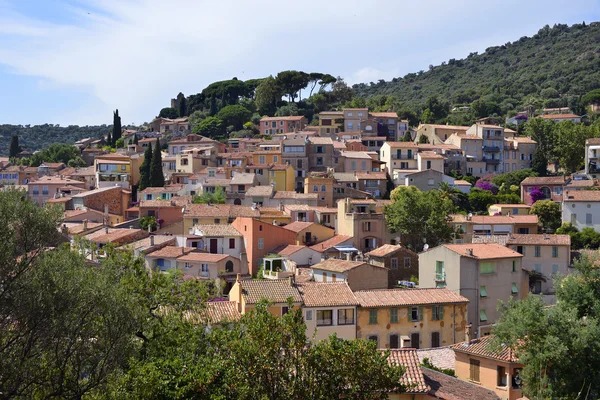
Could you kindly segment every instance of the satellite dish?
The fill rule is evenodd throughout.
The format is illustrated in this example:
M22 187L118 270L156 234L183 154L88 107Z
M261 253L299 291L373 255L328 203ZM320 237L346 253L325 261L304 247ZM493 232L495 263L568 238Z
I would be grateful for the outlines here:
M468 216L470 218L472 218L473 214L472 213L468 213L467 217Z
M427 251L429 249L429 245L427 243L425 244L423 249L425 250L423 251Z

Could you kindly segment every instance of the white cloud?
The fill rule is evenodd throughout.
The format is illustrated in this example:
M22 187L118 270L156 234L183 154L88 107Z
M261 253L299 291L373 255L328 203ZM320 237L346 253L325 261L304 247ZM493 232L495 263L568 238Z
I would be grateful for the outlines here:
M68 22L43 21L18 13L0 0L0 62L16 73L35 77L51 87L69 88L92 95L97 100L81 104L77 119L86 118L87 123L103 123L110 119L110 110L118 107L127 122L148 121L181 90L188 95L199 92L210 82L232 78L247 79L265 76L286 69L317 70L346 77L349 83L368 82L391 78L423 67L409 62L417 52L432 53L452 40L449 34L456 27L468 22L471 30L485 25L507 31L507 37L518 38L505 17L500 24L479 22L486 11L478 0L458 0L451 3L441 0L423 0L418 3L394 0L339 0L291 2L276 0L239 0L219 1L197 0L65 0L61 11L69 14ZM73 116L65 113L57 123L73 123ZM507 4L494 4L494 8L506 9ZM594 0L575 0L585 5ZM465 15L465 9L472 9L472 15ZM485 37L483 28L476 37Z

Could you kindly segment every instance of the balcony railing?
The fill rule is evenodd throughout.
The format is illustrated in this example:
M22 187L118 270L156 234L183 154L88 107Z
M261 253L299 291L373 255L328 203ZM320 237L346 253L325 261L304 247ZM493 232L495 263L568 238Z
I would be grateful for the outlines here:
M444 273L436 273L435 277L435 281L438 282L445 282L446 280L446 274Z
M483 151L486 152L498 152L502 149L498 146L483 146Z
M398 155L396 154L392 154L392 160L412 160L417 159L417 158L416 154L411 154L410 156L407 154L402 154Z
M500 159L492 158L488 158L484 157L482 160L486 163L491 164L498 164L502 161Z

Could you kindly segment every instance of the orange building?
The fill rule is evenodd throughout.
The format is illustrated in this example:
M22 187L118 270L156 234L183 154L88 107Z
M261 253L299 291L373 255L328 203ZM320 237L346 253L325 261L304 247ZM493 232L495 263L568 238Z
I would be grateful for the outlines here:
M255 276L260 267L261 259L277 247L284 245L296 244L297 233L272 224L266 223L258 219L243 217L238 217L232 222L232 226L243 235L249 267L249 273Z

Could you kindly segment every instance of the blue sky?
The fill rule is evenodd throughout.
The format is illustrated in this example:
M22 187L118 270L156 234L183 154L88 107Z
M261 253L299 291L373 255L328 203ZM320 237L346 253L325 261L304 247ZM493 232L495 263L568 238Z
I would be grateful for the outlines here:
M286 69L326 72L352 83L386 80L435 65L452 58L462 58L472 52L534 34L546 24L600 21L600 0L524 0L487 1L483 0L368 0L305 0L301 2L274 0L169 0L0 0L0 123L29 124L51 123L88 125L112 122L112 110L118 107L124 123L140 123L151 120L180 90L187 95L197 93L213 81L233 78L247 79L267 76Z

